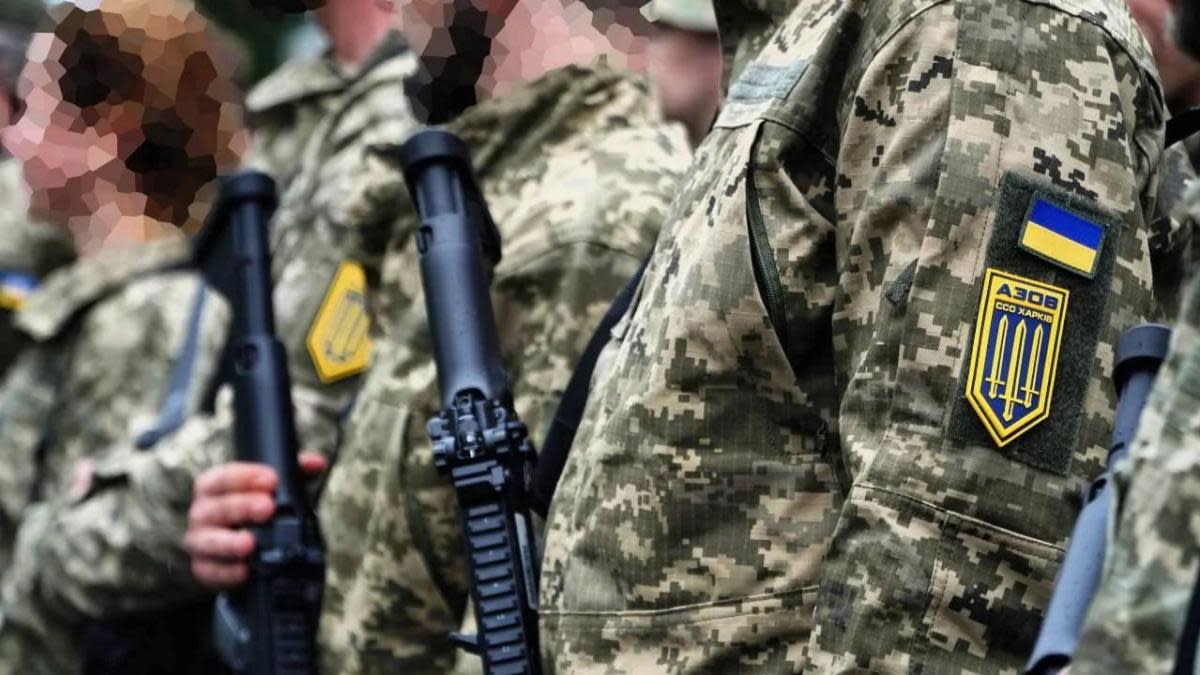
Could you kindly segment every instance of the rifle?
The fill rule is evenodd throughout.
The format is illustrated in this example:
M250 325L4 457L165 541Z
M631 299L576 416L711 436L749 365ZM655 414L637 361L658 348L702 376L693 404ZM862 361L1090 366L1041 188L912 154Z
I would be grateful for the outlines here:
M286 354L275 333L268 224L277 203L274 180L263 174L247 170L222 180L220 197L209 222L195 243L195 253L207 282L231 302L233 320L224 360L225 373L233 383L235 413L234 440L238 459L270 465L278 475L275 515L269 523L253 528L257 546L250 563L250 578L241 588L219 595L213 620L217 651L236 673L250 675L310 675L315 671L314 642L324 576L324 553L317 522L307 499L297 459L298 445L294 422Z
M1159 367L1166 356L1171 333L1169 328L1156 324L1143 324L1126 331L1118 341L1113 376L1119 397L1105 470L1089 487L1084 496L1084 505L1077 519L1033 653L1026 665L1026 675L1053 675L1068 666L1076 649L1083 622L1099 584L1107 546L1106 538L1111 508L1111 489L1112 471L1117 462L1127 456Z
M414 136L400 149L406 182L421 221L417 236L422 280L443 410L426 424L438 469L453 481L470 571L472 601L477 621L478 637L451 636L457 645L482 657L485 674L536 674L540 672L536 621L538 560L530 515L530 483L536 458L527 430L514 411L511 385L502 363L489 290L489 267L484 268L485 253L493 267L501 258L500 237L473 176L468 149L460 138L444 130L426 130Z

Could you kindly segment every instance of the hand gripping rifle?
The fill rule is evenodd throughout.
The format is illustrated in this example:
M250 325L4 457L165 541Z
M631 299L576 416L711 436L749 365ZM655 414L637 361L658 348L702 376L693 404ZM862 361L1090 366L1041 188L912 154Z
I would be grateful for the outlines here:
M421 219L417 237L423 286L443 408L426 426L434 447L435 464L454 484L470 571L471 596L477 619L478 637L453 636L457 644L483 657L484 673L503 675L540 673L536 620L537 559L529 509L529 486L536 457L525 426L514 411L510 382L502 364L489 288L489 268L484 266L485 253L493 267L501 258L499 234L474 179L467 147L459 137L440 129L419 132L402 147L401 154L407 185Z
M1106 539L1112 501L1110 485L1114 466L1127 455L1159 367L1166 356L1170 335L1168 327L1155 324L1143 324L1128 330L1118 342L1113 377L1119 396L1105 472L1096 479L1087 490L1083 507L1076 521L1065 557L1032 655L1026 666L1026 675L1054 675L1069 665L1076 649L1085 616L1099 584L1106 550Z
M218 205L196 243L196 254L207 281L231 303L233 320L225 357L225 374L233 383L235 412L234 439L238 460L267 464L276 471L275 514L270 522L253 529L257 546L250 564L250 578L241 588L219 595L214 618L215 640L222 657L238 675L310 675L315 672L314 641L324 577L324 553L316 519L307 500L297 458L297 443L286 354L275 333L268 224L277 203L274 181L264 174L248 171L223 179Z

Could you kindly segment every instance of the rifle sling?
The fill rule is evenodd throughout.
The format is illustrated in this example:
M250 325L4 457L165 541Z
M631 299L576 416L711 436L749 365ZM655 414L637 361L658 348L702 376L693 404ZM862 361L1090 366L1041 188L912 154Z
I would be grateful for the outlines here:
M567 385L545 437L533 476L531 495L533 500L532 509L544 518L548 512L550 503L563 470L588 399L591 380L598 358L610 339L612 330L629 309L636 290L641 281L650 258L649 254L615 298L590 339Z

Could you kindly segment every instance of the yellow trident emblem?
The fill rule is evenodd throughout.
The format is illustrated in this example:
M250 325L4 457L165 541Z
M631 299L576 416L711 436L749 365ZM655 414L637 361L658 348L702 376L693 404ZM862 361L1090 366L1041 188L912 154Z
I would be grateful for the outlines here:
M342 262L334 276L307 336L306 344L319 379L326 384L363 371L369 363L371 340L369 336L370 318L366 304L366 279L364 269L356 262Z
M985 274L983 294L976 323L966 392L969 401L998 446L1003 446L1048 417L1065 314L1069 294L1067 290L990 268Z
M1004 402L1002 417L1005 421L1012 421L1014 412L1014 406L1019 405L1030 408L1035 397L1042 393L1036 377L1039 367L1045 326L1039 324L1034 332L1030 357L1022 379L1022 362L1026 347L1027 330L1025 321L1021 320L1017 325L1006 376L1003 380L999 376L1003 369L1003 362L1009 327L1009 316L1002 316L997 327L998 339L994 352L987 382L989 386L988 397L994 400L998 399Z

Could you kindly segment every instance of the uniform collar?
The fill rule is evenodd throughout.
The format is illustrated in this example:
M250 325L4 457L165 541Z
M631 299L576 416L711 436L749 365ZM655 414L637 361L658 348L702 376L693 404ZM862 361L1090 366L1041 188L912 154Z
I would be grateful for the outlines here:
M159 239L148 243L102 251L94 256L81 259L52 273L27 299L24 307L16 316L16 325L35 340L46 341L60 334L73 318L101 299L113 294L137 279L149 273L184 264L190 260L189 239L181 234Z

